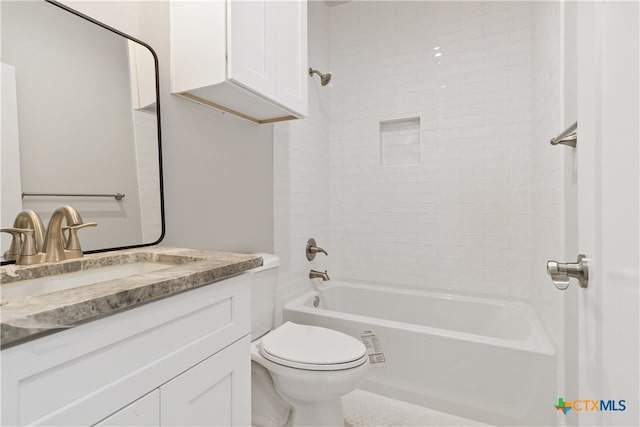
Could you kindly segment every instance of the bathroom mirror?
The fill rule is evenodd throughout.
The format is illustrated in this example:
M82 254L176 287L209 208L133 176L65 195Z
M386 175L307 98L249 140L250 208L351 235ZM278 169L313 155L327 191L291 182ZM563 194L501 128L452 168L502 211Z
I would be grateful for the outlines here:
M2 109L2 227L11 226L15 216L21 209L32 209L42 217L45 227L51 214L57 207L68 204L76 208L86 222L98 222L98 227L82 229L79 238L86 253L149 245L160 242L164 234L157 57L148 45L81 14L57 2L44 1L1 1ZM2 253L7 249L11 237L2 232Z

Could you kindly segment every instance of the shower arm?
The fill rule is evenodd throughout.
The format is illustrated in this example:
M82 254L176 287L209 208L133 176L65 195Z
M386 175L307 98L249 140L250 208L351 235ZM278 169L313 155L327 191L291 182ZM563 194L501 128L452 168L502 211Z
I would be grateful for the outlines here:
M314 73L315 74L316 74L320 77L321 83L322 86L326 86L331 80L332 75L329 73L324 74L317 70L310 68L309 67L308 72L309 76L312 77Z

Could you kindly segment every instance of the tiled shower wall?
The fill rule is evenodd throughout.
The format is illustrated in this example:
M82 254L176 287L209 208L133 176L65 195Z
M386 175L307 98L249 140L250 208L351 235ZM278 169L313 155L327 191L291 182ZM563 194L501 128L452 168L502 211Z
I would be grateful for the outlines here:
M532 235L531 182L531 42L529 2L393 2L350 2L330 8L330 61L333 80L330 96L330 274L334 277L507 296L529 297L531 284ZM384 158L380 136L381 122L418 117L420 122L417 136L399 133L389 139L401 155Z
M288 292L304 289L309 286L309 268L326 269L327 259L321 255L310 263L305 256L305 244L310 237L316 238L318 244L333 252L328 246L329 232L329 125L328 106L329 88L321 86L318 77L309 78L309 116L303 120L288 121L274 124L274 252L280 257L279 286L285 297ZM308 2L309 48L309 65L324 72L329 68L328 45L328 6L323 2Z
M571 121L575 121L575 112L565 112L563 106L565 102L563 95L563 6L561 2L540 2L532 4L532 23L533 47L532 56L535 66L533 70L533 112L532 153L533 229L534 233L532 303L557 344L563 319L563 305L565 294L555 288L546 273L546 261L550 259L561 260L566 258L565 251L566 235L565 224L565 202L571 196L565 188L565 168L566 156L573 156L574 151L566 146L551 146L547 141L571 124L562 117L573 116Z

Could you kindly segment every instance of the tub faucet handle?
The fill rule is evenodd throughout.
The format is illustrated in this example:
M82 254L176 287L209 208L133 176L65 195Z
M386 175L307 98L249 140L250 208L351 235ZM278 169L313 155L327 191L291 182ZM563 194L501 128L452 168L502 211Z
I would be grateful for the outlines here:
M320 247L317 247L315 239L311 238L310 238L307 243L306 248L306 258L310 261L312 261L317 253L323 253L326 255L328 255L327 251Z

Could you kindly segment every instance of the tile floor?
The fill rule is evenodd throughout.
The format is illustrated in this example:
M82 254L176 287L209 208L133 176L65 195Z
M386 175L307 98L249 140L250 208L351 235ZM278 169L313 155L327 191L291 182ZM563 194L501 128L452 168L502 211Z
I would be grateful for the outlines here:
M345 427L382 427L419 426L423 427L440 426L488 426L479 422L426 408L365 391L357 389L343 397L343 408L345 416Z

